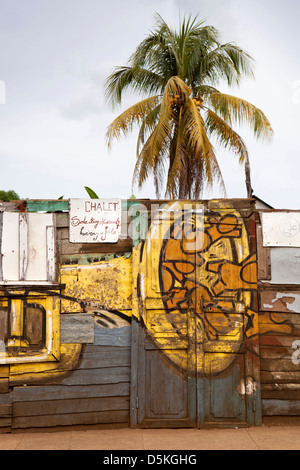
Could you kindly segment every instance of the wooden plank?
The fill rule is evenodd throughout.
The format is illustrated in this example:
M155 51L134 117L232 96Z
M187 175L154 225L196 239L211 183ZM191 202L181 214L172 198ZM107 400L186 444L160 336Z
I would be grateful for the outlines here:
M267 399L294 400L300 400L300 386L298 390L287 390L289 389L283 390L262 390L261 392L261 396L263 399Z
M26 213L20 213L19 216L19 280L22 281L26 280L26 276L28 263L28 219Z
M98 243L89 243L85 244L75 243L70 243L69 240L62 239L60 243L60 254L95 253L122 253L127 252L132 250L132 240L128 238L129 239L121 239L116 243L112 244Z
M112 411L105 411L85 413L62 414L56 415L36 416L30 417L31 416L13 418L12 423L12 429L20 429L40 427L50 427L76 425L87 425L112 423L129 423L129 411L125 410L116 410ZM7 420L8 425L11 423ZM0 424L1 426L1 419Z
M114 367L131 366L130 355L131 351L130 348L113 348L97 346L87 346L90 348L88 351L86 347L81 363L81 368L86 369L97 368Z
M274 426L278 425L283 426L281 425L292 426L299 426L300 424L300 417L298 416L264 416L263 418L263 422L264 426Z
M284 286L282 291L274 290L265 290L260 292L260 310L263 311L285 312L289 313L293 312L296 313L300 313L300 291L284 291Z
M95 345L110 346L120 347L121 348L126 347L130 347L131 343L131 326L127 326L118 328L104 328L99 326L95 323L95 336L94 343Z
M69 214L67 213L56 213L56 226L58 230L59 233L61 231L59 230L66 227L68 231L69 225Z
M13 402L13 417L32 416L67 414L75 413L76 414L104 411L125 410L129 410L129 397L121 397L112 397L90 398L81 399L40 401L24 402ZM0 414L1 412L1 405L0 407Z
M3 212L0 212L0 282L3 281L3 261L2 244L3 226Z
M69 201L67 200L28 200L27 203L27 208L28 212L53 212L68 211L69 209Z
M259 314L259 321L260 325L269 324L275 324L280 333L280 328L278 328L278 325L282 324L283 325L289 325L291 328L294 327L300 326L300 314L298 313L278 312L274 311L270 311L268 312L264 312ZM286 332L285 328L281 331Z
M261 358L261 371L280 372L299 371L299 364L293 364L292 359L292 354L290 357L286 358L281 358L279 357L275 359L274 358L270 358L264 359L266 358Z
M300 383L300 371L294 372L289 371L287 372L283 372L263 371L262 369L261 374L261 383L267 384L268 383L274 383L278 384L283 383L292 383L296 384Z
M276 359L287 358L291 359L292 355L294 351L291 349L287 350L287 348L283 346L277 346L277 345L273 347L261 347L260 350L260 355L261 359Z
M137 427L137 413L138 385L138 379L137 375L138 367L139 337L139 325L135 317L132 318L131 333L131 366L130 389L130 425L133 429ZM137 268L134 265L133 268Z
M51 378L51 383L55 384L72 385L95 385L124 382L130 381L130 367L111 367L113 368L95 369L89 369L83 370L79 369L72 371L72 373L66 377L62 379L59 374L58 378L55 377L55 373L52 373ZM17 376L14 380L14 384L18 385L23 383L22 379L18 379Z
M11 417L7 418L8 417L4 418L0 418L0 433L10 432L11 425L12 421Z
M0 405L8 405L12 403L12 396L13 396L12 392L10 392L6 393L0 394Z
M71 344L72 343L94 343L94 320L92 314L83 314L81 313L77 314L60 315L60 331L61 343Z
M11 211L25 210L26 202L28 201L14 201L6 202L0 201L0 212Z
M60 255L60 264L63 265L90 265L94 263L98 263L102 261L109 261L118 258L123 257L127 259L131 257L131 252L127 252L123 253L94 253L82 254Z
M267 280L271 279L271 273L270 252L270 248L268 247L264 247L263 245L262 234L262 230L261 225L257 225L257 234L256 232L257 240L257 265L258 273L257 271L258 280Z
M13 402L23 402L52 400L63 399L75 399L94 398L120 396L129 396L130 388L129 382L120 382L120 383L96 385L79 385L81 386L51 385L27 386L14 387L13 392ZM1 402L1 394L0 396L0 404Z
M47 281L51 282L55 282L56 280L57 274L56 270L55 245L55 230L54 226L47 226L46 229L46 252L47 274Z
M268 416L288 415L289 416L300 416L300 400L278 400L262 399L262 411L263 415Z
M267 384L262 384L261 387L262 391L271 391L269 392L277 391L285 393L290 391L291 392L295 392L299 393L300 389L300 383L284 383L280 384L276 383L269 383Z
M290 336L298 334L300 324L299 323L299 314L292 314L276 312L264 312L259 314L259 334L261 335L262 341L264 341L263 337L266 336L276 335L277 336Z
M285 351L290 350L292 345L295 341L299 340L299 336L290 335L286 334L281 334L277 332L278 333L273 333L260 335L260 347L264 350L272 350L276 351L276 348L280 348L281 347L285 348Z
M242 199L238 198L226 199L221 198L223 199L215 199L207 201L208 205L208 209L211 211L214 210L227 209L231 209L232 211L233 207L240 210L244 209L247 210L252 210L254 207L254 200L252 199ZM202 201L203 203L206 201Z
M8 405L0 405L0 417L3 418L11 417L12 415L12 405L10 404L6 404Z
M0 365L0 378L7 378L9 377L10 369L9 371L9 366L7 365Z
M0 378L0 394L5 393L5 394L9 392L9 379L7 378Z

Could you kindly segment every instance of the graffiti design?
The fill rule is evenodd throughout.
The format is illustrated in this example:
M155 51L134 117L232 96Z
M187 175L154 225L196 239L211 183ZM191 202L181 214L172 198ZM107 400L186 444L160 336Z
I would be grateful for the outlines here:
M161 225L165 232L155 239L148 238L142 248L141 258L142 269L139 276L139 291L142 308L140 320L156 345L164 351L166 356L175 367L184 373L186 351L167 348L166 343L175 340L187 341L190 346L189 360L194 362L194 374L219 374L229 367L235 360L235 356L241 349L245 341L258 333L254 319L258 316L253 304L253 294L257 289L256 254L249 242L248 228L238 212L232 209L230 213L216 212L206 215L193 213L183 221L174 219L167 222L162 218ZM218 351L212 363L207 363L204 350Z

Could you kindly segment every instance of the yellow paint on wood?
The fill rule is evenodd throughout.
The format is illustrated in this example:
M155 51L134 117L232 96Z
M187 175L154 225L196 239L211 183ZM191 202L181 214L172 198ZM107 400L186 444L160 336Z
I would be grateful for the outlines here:
M110 310L129 310L128 315L131 316L132 300L132 267L131 258L120 257L112 260L93 263L90 265L76 265L72 266L66 265L61 266L60 271L60 283L65 284L65 288L62 292L61 311L63 313L73 312L74 313L83 311L82 303L84 303L85 311L94 311L98 308Z

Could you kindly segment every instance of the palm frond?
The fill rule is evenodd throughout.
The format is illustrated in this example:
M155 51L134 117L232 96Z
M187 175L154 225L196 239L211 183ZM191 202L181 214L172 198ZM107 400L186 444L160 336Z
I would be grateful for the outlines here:
M245 143L233 128L233 124L248 124L257 138L272 138L273 131L270 123L262 111L250 103L237 97L221 93L217 88L220 81L225 80L229 86L240 83L242 77L253 77L253 59L247 52L233 43L221 44L218 31L213 27L205 24L196 17L184 17L177 30L170 28L160 15L156 14L156 26L138 46L129 59L127 66L116 67L111 75L107 78L105 92L107 100L113 105L120 104L125 91L133 91L143 98L140 102L123 112L108 127L106 135L107 144L110 148L112 140L129 133L136 124L139 128L137 143L137 159L133 174L133 184L137 183L140 188L149 176L153 175L156 194L160 195L166 178L166 196L184 198L191 197L198 198L205 184L211 187L216 181L226 194L221 171L210 138L216 138L217 142L238 156L240 163L249 163L248 153Z
M139 124L143 123L145 119L157 106L159 102L159 96L153 96L135 104L126 110L122 113L108 126L106 134L106 142L109 149L112 143L113 139L119 139L122 135L126 136L127 133L132 131L135 124Z
M245 100L231 95L220 93L215 93L213 92L207 96L207 100L215 112L221 116L224 120L224 121L230 125L235 122L239 125L244 123L248 124L253 131L255 137L263 139L270 139L273 135L273 130L269 121L263 112L257 107Z
M107 101L111 103L112 107L114 107L122 102L123 93L128 89L139 94L156 94L160 92L163 84L160 76L154 72L140 67L134 67L124 66L122 67L116 67L114 72L107 78L105 85L105 97Z
M140 126L140 129L138 134L136 152L137 156L137 158L140 153L143 146L150 135L154 130L158 122L159 118L160 109L161 105L160 104L150 111L144 119Z
M188 146L190 153L196 161L200 159L203 161L203 171L205 171L205 176L208 186L212 187L213 181L217 181L225 193L225 187L221 171L217 161L214 149L209 139L206 131L205 124L198 107L194 99L189 99L186 104L186 117L185 122L188 138Z
M248 153L247 148L243 140L222 118L212 111L208 108L205 121L205 126L210 136L216 138L217 142L230 151L231 151L239 157L239 163L243 163L248 157Z
M231 43L224 44L219 44L213 49L208 49L201 59L198 63L200 66L197 71L199 83L203 83L209 81L209 83L214 85L218 83L221 79L226 80L229 86L235 84L239 85L241 78L246 76L249 77L253 77L253 64L252 66L253 59L247 52Z

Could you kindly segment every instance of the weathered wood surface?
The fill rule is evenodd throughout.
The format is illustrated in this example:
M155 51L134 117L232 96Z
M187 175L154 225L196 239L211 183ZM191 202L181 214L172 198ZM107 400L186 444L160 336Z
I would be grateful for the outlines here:
M260 293L260 311L268 311L293 313L300 313L300 289L298 290L285 291L283 285L280 290L262 290Z
M260 339L260 369L262 408L263 422L268 423L271 418L283 423L285 419L298 419L300 415L300 307L299 273L300 265L299 248L265 248L260 241L258 249L258 269L259 279L268 281L260 284L260 291L259 295L260 301L259 327Z
M60 316L60 339L62 343L94 343L94 320L91 314L66 314Z
M47 267L45 281L54 282L57 275L57 267L54 262L55 254L63 266L82 265L87 266L121 257L126 262L112 262L110 281L106 285L101 278L95 291L95 298L89 294L85 297L79 289L77 303L69 301L62 289L61 312L61 342L66 346L74 345L75 360L66 361L63 355L56 370L57 364L43 363L37 370L35 364L25 364L23 370L14 366L0 366L0 432L27 428L110 423L129 424L130 396L130 386L132 394L131 408L136 407L137 379L134 371L131 378L131 354L135 355L138 349L129 321L132 307L132 298L128 280L131 286L133 274L125 265L131 265L132 241L127 231L131 218L122 220L121 238L114 245L69 243L69 224L68 201L27 201L28 213L19 217L20 236L18 240L19 259L18 272L13 274L22 282L28 271L28 229L26 222L33 212L55 212L56 226L46 230L48 241L46 253ZM257 382L261 381L262 407L264 417L300 417L300 356L292 344L300 340L300 310L299 265L293 256L298 250L263 248L261 227L253 230L252 224L248 234L251 247L255 251L255 231L257 236L258 260L258 278L260 282L259 310L259 335L254 337L259 344L260 372ZM203 349L207 357L228 356L245 337L239 337L238 330L243 331L242 319L244 312L239 311L239 315L224 316L220 313L211 314L206 311L206 317L212 329L222 336L224 341L206 343ZM152 405L160 412L162 407L177 413L180 402L179 396L186 384L173 383L178 392L175 402L170 402L166 392L162 400L157 390L165 390L169 383L161 383L159 378L167 365L156 361L156 357L161 355L153 342L142 353L148 357L143 363L149 368L145 377L151 390ZM228 376L231 386L222 375L219 380L207 384L209 411L218 420L225 417L239 416L240 411L233 402L228 404L244 372L240 376ZM246 219L253 211L253 200L203 201L205 212L235 207ZM141 203L148 211L147 223L151 220L151 204L160 205L169 201L142 200L138 201L123 201L123 209ZM107 324L101 316L100 308L110 308L124 323ZM155 303L161 294L158 280L152 279L152 264L157 262L155 255L149 268L150 275L148 279L156 293ZM187 327L181 324L185 314L182 309L177 318L173 312L173 323L185 336ZM17 210L21 203L13 203L8 206L0 202L0 240L3 210ZM74 273L70 269L70 279L77 289L76 279L83 277L83 271ZM283 272L271 278L272 263L278 272L280 265L283 258ZM40 334L32 329L30 336L32 342L38 342ZM240 327L231 330L230 317ZM181 401L187 417L186 396ZM248 341L249 350L259 351L253 344ZM153 317L157 329L162 329L159 321ZM250 365L246 362L248 375L253 373ZM147 408L148 417L153 418L153 410ZM233 277L227 276L228 287L233 281ZM293 266L292 277L289 272L289 262ZM5 323L5 316L1 315L0 325ZM2 276L2 265L0 257L0 281ZM41 287L41 292L47 290L46 285ZM181 340L182 349L188 346ZM111 279L118 280L112 287ZM117 272L122 263L124 270ZM16 291L10 290L11 299ZM99 318L86 313L99 314ZM241 347L239 353L244 353L245 348ZM136 415L142 411L135 408ZM167 421L174 425L172 418ZM5 244L11 242L6 237ZM137 360L142 361L142 354Z
M270 280L271 276L270 252L270 247L264 247L263 245L262 230L260 223L258 226L257 224L257 257L257 272L258 280L262 281L263 280Z
M110 410L108 411L97 411L82 413L60 414L55 414L43 416L23 417L15 417L13 420L12 428L15 429L34 428L41 427L49 427L82 425L111 424L122 423L126 425L129 421L129 410Z
M95 338L94 345L110 346L114 346L118 348L130 347L131 343L131 326L126 326L118 328L107 329L95 326Z
M0 434L2 433L9 432L11 427L12 419L12 392L9 392L9 389L7 388L6 387L4 391L0 386ZM1 378L0 381L2 380Z
M74 425L84 425L114 423L120 423L129 424L130 379L130 348L123 347L86 345L79 366L76 370L57 380L53 376L50 382L36 386L15 386L12 393L12 428L17 429Z
M129 382L121 382L111 385L113 384L92 385L88 387L78 385L73 386L57 385L32 386L28 387L14 387L12 399L14 403L21 402L42 401L49 400L77 399L98 398L115 396L118 397L125 396L125 397L129 396L129 389L130 385ZM0 402L1 400L1 394L0 396Z
M262 399L262 409L265 416L279 416L283 415L288 416L300 416L300 398L297 400L279 400Z
M48 401L46 400L33 402L15 402L13 405L13 417L31 416L32 417L46 415L77 414L104 411L129 410L129 397L99 397L93 398L54 400Z
M17 210L23 211L26 206L26 201L16 201L6 202L0 201L0 212L11 211L19 211Z

